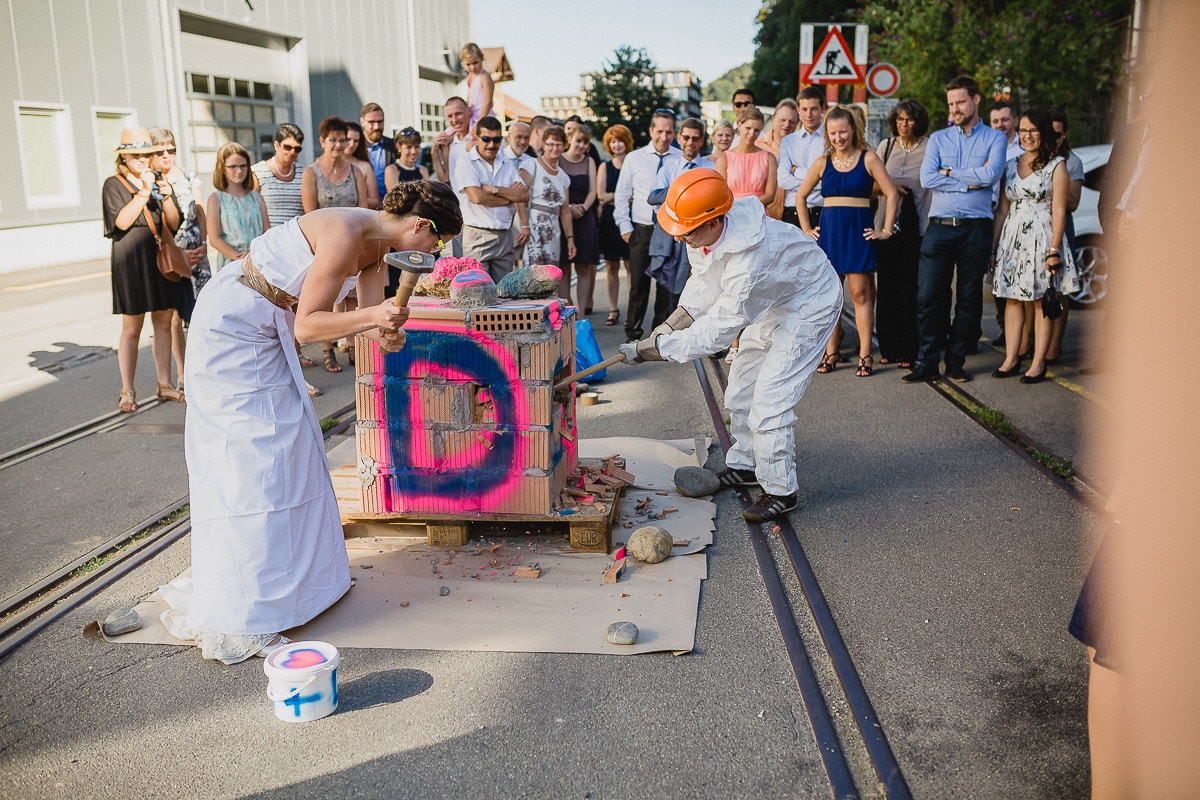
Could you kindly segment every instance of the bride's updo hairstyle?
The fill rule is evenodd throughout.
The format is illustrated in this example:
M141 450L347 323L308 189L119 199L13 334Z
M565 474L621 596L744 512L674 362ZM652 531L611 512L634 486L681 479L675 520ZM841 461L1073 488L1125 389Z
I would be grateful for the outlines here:
M413 215L432 221L439 236L445 238L456 236L461 232L462 222L459 200L450 186L442 181L404 181L391 189L384 197L382 207L385 212L399 216Z

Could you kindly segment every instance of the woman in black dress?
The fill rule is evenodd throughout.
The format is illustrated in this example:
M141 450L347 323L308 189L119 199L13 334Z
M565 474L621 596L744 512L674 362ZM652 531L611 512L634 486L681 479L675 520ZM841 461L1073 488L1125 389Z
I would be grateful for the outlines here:
M116 149L116 174L105 181L102 191L105 236L112 240L111 263L114 313L122 315L122 329L117 352L122 384L118 410L128 413L138 410L134 382L141 333L146 312L150 312L153 329L153 353L157 378L156 396L163 400L184 401L184 394L172 385L170 368L172 319L176 312L186 308L192 285L184 281L172 282L162 277L157 267L157 246L150 224L160 235L173 236L182 219L170 182L150 170L150 154L158 150L145 128L122 130L120 145Z
M604 257L609 310L605 325L613 327L619 320L620 272L629 269L629 247L622 237L614 218L614 204L615 190L624 158L633 148L632 133L628 127L618 124L610 127L603 136L603 143L612 159L599 165L597 176L597 196L600 207L598 236L600 253Z
M568 251L565 231L561 240L560 251L563 255L559 263L564 275L559 287L559 297L569 298L572 265L576 274L576 302L583 316L591 315L596 269L600 258L598 236L598 222L594 207L597 196L596 164L587 156L591 141L591 131L586 125L578 124L570 135L566 152L562 156L559 166L569 178L568 203L573 222L575 253L573 258L566 258Z

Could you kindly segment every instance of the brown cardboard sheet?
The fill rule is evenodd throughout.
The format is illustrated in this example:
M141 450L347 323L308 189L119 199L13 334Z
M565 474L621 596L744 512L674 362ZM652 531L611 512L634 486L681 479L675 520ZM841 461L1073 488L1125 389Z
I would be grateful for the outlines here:
M649 490L633 490L623 499L614 541L623 541L639 526L652 523L668 530L680 543L671 559L653 565L631 562L617 584L601 584L602 574L611 561L608 555L569 551L565 537L545 535L472 538L465 547L451 550L426 546L424 537L359 536L347 541L354 587L335 605L305 625L286 633L294 639L318 639L342 647L483 651L625 654L660 651L687 652L693 649L701 581L707 577L707 557L702 551L713 539L715 505L705 500L682 498L673 489L659 488L677 466L701 464L706 455L705 440L659 441L625 438L581 441L581 456L600 457L618 453L626 458L640 485L653 484ZM136 608L145 623L141 630L109 640L121 643L182 644L166 633L157 617L167 608L157 592ZM609 623L633 621L642 632L633 646L611 645L604 636ZM516 568L537 566L542 571L538 578L518 577ZM645 513L634 511L642 499Z

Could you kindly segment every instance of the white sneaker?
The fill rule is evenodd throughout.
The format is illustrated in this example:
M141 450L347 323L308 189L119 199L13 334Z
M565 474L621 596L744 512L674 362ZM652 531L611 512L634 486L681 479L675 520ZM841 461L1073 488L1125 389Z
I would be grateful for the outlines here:
M726 364L732 364L738 353L738 347L730 347L726 355L724 360Z

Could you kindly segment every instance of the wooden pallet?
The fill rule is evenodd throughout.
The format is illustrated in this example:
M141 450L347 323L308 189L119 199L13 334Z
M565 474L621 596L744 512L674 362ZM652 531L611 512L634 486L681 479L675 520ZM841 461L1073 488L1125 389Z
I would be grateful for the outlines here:
M403 513L375 514L362 512L361 491L356 465L349 462L331 471L331 475L343 525L359 523L375 523L371 535L380 535L376 526L382 524L425 525L427 544L439 547L461 547L467 544L472 528L480 529L513 526L521 531L537 529L539 533L567 533L572 550L609 553L612 548L612 531L617 518L624 485L607 486L608 496L602 501L565 508L540 515L463 514L409 514Z

